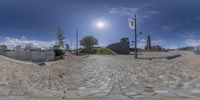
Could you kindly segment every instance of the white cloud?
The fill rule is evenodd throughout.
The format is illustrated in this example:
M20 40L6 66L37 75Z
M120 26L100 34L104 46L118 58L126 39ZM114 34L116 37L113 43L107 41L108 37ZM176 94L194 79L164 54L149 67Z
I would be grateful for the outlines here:
M35 47L43 48L47 48L53 45L54 43L55 45L55 41L54 40L50 41L47 41L33 40L28 39L24 36L22 36L22 37L18 39L19 38L6 37L3 42L3 44L7 45L9 49L10 48L13 48L17 46L17 45L21 45L23 47L28 44L31 44Z
M200 45L200 40L196 39L186 39L183 43L184 45L189 46L196 46Z
M158 40L154 40L152 41L152 45L158 45L162 46L167 44L166 40L160 39Z
M140 21L143 20L154 20L159 13L158 11L145 9L144 8L134 7L136 8L128 7L121 7L117 8L114 8L110 9L109 13L115 15L126 16L130 17L135 15L135 13L138 17Z
M178 35L182 38L187 39L191 39L196 37L196 36L192 34L194 33L189 32L185 32L181 34Z
M131 16L137 14L140 9L141 8L135 8L125 7L122 7L118 8L114 8L110 9L110 14L119 14L121 16Z
M146 44L146 39L145 38L141 38L143 39L139 40L138 45L139 48L145 48Z
M199 38L195 35L193 35L195 34L190 32L186 32L182 34L180 34L178 35L185 40L182 42L182 46L199 46L200 44L200 39L197 39Z

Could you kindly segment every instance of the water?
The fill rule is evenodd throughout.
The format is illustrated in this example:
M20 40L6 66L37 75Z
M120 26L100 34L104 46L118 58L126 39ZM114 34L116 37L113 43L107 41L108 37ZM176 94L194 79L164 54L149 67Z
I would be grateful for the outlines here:
M19 60L34 62L43 62L48 60L49 61L55 60L54 59L55 55L54 51L6 51L4 52L0 51L0 54L7 57Z

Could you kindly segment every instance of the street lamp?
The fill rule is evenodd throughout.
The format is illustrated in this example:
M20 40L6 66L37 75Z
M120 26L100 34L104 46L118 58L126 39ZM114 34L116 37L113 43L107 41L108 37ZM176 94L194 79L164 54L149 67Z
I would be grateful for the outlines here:
M78 36L79 38L78 34L79 36L78 29L76 29L76 53L77 57L79 54L78 41Z
M138 36L144 34L141 32L136 35L138 38ZM133 44L135 41L132 41Z
M137 27L136 23L137 25L136 20L136 14L134 18L130 18L128 19L129 25L130 28L134 30L135 40L131 42L134 42L135 48L135 57L137 60L137 36L141 35L142 33L143 32L137 33Z

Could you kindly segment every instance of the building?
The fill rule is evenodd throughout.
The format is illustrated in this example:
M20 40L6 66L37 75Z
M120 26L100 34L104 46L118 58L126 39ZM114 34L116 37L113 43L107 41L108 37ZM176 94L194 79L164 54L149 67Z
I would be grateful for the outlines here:
M107 48L118 54L129 54L129 44L128 40L124 38L126 40L122 42L123 39L122 38L120 42L111 44L107 46Z
M147 40L146 44L147 42L145 49L149 51L151 50L151 39L149 33L147 36Z
M41 51L41 48L35 47L33 44L29 43L28 45L27 43L24 49L24 51Z
M124 43L118 42L120 43L114 43L107 46L107 48L118 54L129 54L129 44L128 43Z
M64 50L69 51L70 48L68 44L66 44L66 49Z
M156 46L152 46L152 51L162 51L162 47L158 45L154 45Z
M17 51L24 51L24 50L21 45L17 45L14 50Z
M33 44L29 43L27 45L26 43L24 50L27 51L31 51L31 50L33 46Z
M178 50L187 51L191 51L195 49L195 48L191 46L186 46L188 47L183 47L178 49ZM198 46L197 45L197 47L198 47Z
M0 51L6 51L7 50L7 46L5 45L0 45Z

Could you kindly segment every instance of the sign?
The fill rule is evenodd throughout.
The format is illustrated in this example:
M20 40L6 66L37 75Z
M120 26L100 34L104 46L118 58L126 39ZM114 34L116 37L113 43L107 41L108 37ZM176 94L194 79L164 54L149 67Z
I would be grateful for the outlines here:
M132 29L135 29L135 19L133 18L128 18L129 27Z

